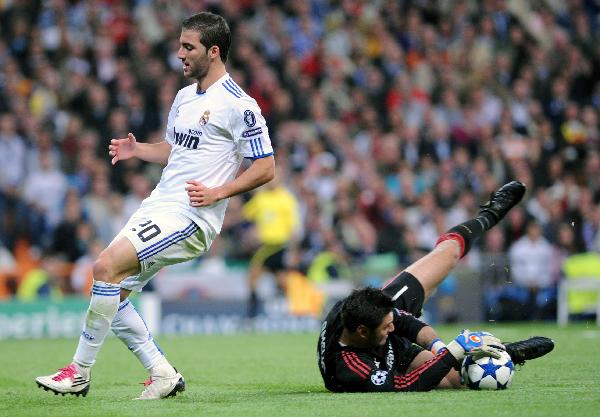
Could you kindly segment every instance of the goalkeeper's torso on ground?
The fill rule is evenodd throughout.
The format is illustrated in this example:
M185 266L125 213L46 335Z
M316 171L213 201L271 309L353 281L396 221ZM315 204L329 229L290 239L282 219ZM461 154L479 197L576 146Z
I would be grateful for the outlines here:
M444 354L433 360L430 367L421 372L406 374L408 367L417 354L423 349L413 343L417 334L426 324L408 313L394 309L394 332L390 334L386 343L378 349L363 349L340 345L339 339L343 329L341 317L342 300L334 305L321 326L317 349L318 365L326 387L330 391L339 392L392 391L425 390L433 388L441 379L440 375L445 375L455 363L454 359Z

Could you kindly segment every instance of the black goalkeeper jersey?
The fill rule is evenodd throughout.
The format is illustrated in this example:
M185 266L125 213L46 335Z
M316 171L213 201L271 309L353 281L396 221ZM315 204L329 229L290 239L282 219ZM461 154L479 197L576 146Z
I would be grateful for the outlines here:
M341 345L339 341L343 328L341 320L342 300L334 305L321 326L317 349L318 366L327 389L334 392L406 391L427 391L435 388L451 369L458 364L456 359L445 350L441 353L407 374L408 367L417 354L424 349L413 344L419 331L427 325L410 314L398 309L394 309L394 332L390 333L387 342L378 349L362 349Z

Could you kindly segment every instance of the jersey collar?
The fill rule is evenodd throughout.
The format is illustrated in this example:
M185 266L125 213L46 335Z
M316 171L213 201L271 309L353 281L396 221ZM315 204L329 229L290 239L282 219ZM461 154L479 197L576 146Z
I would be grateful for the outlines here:
M217 80L212 84L204 91L199 91L199 83L196 83L196 94L199 95L203 95L205 94L214 87L221 84L223 82L227 79L231 77L227 71L222 77Z

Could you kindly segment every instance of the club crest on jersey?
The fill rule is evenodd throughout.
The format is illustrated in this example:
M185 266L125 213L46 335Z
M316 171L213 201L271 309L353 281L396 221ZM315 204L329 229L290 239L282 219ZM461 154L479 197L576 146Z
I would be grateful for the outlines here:
M210 114L210 110L206 110L201 117L199 121L199 122L201 126L205 126L208 123Z
M244 113L244 120L245 124L249 127L253 127L256 123L256 119L254 113L250 110L245 110Z

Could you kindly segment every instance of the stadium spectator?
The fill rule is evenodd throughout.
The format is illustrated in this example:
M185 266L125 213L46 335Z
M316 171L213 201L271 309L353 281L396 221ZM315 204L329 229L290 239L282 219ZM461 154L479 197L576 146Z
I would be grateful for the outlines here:
M96 239L91 239L88 244L88 250L73 262L73 266L70 277L70 284L73 291L77 294L86 296L91 293L93 282L93 267L94 263L100 254L105 245L102 242Z
M25 179L23 186L23 199L32 209L42 217L42 221L47 230L53 230L55 226L59 223L62 217L62 206L68 187L66 175L55 165L50 152L39 153L38 170L30 172Z
M56 227L53 231L52 240L50 246L52 251L65 257L69 262L73 262L85 254L88 250L88 242L94 234L95 228L84 219L80 198L74 190L69 190L65 197L63 219Z
M90 385L90 370L111 327L151 374L139 399L149 400L167 397L185 389L184 378L169 363L151 335L145 323L127 298L132 291L139 292L162 267L193 259L206 252L221 229L229 198L260 186L273 179L275 170L273 152L266 123L255 100L247 95L231 78L225 67L231 41L230 27L222 16L204 11L186 18L182 24L177 57L181 60L184 76L196 81L178 92L169 114L164 141L157 143L139 143L131 132L126 138L112 139L108 148L113 164L133 158L164 165L161 181L111 243L102 251L94 264L92 294L83 329L72 363L53 374L36 378L38 386L61 394L87 395ZM105 177L96 177L96 203L107 197ZM250 160L249 168L236 177L243 158ZM104 221L113 214L107 212ZM198 114L198 107L206 109Z
M16 243L43 246L52 241L53 229L41 227L37 216L26 207L21 186L31 169L25 161L43 134L60 153L60 167L84 199L90 191L91 180L107 163L104 143L111 139L108 120L116 108L132 127L148 131L147 142L160 142L174 95L186 82L184 77L168 70L181 68L173 46L180 18L204 7L227 14L235 40L228 68L233 79L270 106L267 122L279 157L290 162L284 169L286 177L301 176L303 180L290 182L290 191L306 200L315 200L315 189L320 197L310 209L318 212L320 228L337 237L342 233L334 222L337 208L322 196L334 195L339 177L351 179L360 190L350 192L351 205L362 209L379 236L386 221L381 200L403 205L407 213L423 192L432 192L438 205L436 182L465 161L452 157L457 147L467 147L471 175L463 189L460 181L455 186L476 201L510 177L525 181L530 189L527 200L537 200L542 190L547 197L537 205L522 204L521 221L533 217L542 224L546 238L554 239L558 224L575 222L576 241L583 239L587 248L599 246L592 215L553 197L566 173L572 174L577 188L590 190L594 208L600 205L598 118L600 107L600 62L597 47L600 33L599 8L590 2L537 2L533 8L528 2L382 2L366 3L323 1L293 7L285 2L167 2L160 0L121 3L80 1L70 2L5 1L0 7L0 125L12 124L10 141L0 134L0 238L15 256ZM111 192L130 193L129 176L144 175L154 184L160 180L160 166L135 163L111 170ZM216 254L226 259L245 253L237 248L243 217L227 213L234 234L225 234ZM523 234L523 222L507 231L505 245L510 245ZM318 154L334 154L335 164L323 159L334 168L321 171L316 163ZM299 257L309 265L315 248L307 244ZM413 128L409 133L410 146L404 143L404 126ZM506 154L506 148L527 151L524 155ZM302 27L302 37L295 40L292 28ZM540 206L550 212L548 221L540 216ZM393 159L391 155L407 154L407 161ZM111 33L109 22L117 22L119 30ZM423 240L418 229L410 242ZM330 135L337 128L343 141ZM347 257L349 264L359 262L359 258Z
M69 291L68 281L66 280L68 272L68 264L64 258L57 254L48 252L41 254L39 266L27 272L19 284L16 295L19 300L26 301L31 301L43 298L51 298L55 300L60 299L64 293Z
M483 304L485 311L485 318L488 320L502 320L502 310L499 300L503 290L506 285L510 284L510 266L508 257L505 251L504 236L500 228L496 228L489 231L484 237L484 242L479 261L479 267L483 289Z
M22 180L19 173L22 166L17 164L22 163L24 154L24 147L21 141L18 137L8 138L0 133L0 156L1 160L0 167L0 239L9 249L13 248L20 232L15 221L19 208L23 204L19 197L18 188ZM14 156L13 159L10 158L11 152ZM17 162L14 167L13 162Z
M16 271L16 262L10 251L0 242L0 299L6 299L16 293L17 282Z
M103 169L97 172L92 180L91 185L90 192L85 195L82 200L82 206L90 222L98 234L99 239L107 245L111 242L114 237L114 232L112 227L107 227L107 219L111 219L111 210L110 205L111 191L107 171Z
M536 222L530 222L526 230L526 234L513 243L508 250L512 284L505 286L500 301L502 305L503 319L514 320L531 318L540 319L547 319L555 317L555 306L557 294L556 286L559 278L559 270L555 261L557 253L556 248L543 237L541 226Z

